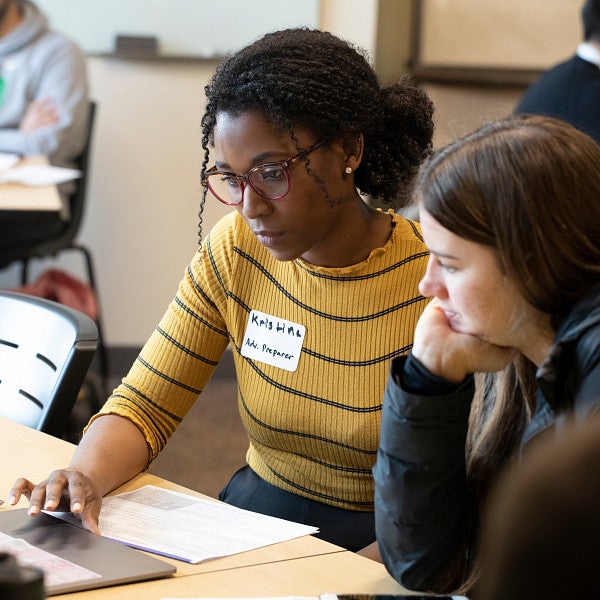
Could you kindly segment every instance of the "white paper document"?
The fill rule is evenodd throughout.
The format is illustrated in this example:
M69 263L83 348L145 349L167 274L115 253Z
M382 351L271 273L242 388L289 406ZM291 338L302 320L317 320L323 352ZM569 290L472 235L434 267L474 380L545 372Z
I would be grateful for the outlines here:
M318 532L317 528L240 509L221 503L149 485L140 489L104 498L99 520L100 531L103 536L136 548L192 563L234 554ZM80 525L79 520L70 513L51 512L51 514L69 522Z
M55 185L79 178L83 174L79 170L53 166L49 165L36 165L32 164L0 171L0 183L19 183L24 185L37 186Z
M21 157L17 154L12 153L0 152L0 170L10 169L12 167L19 161Z

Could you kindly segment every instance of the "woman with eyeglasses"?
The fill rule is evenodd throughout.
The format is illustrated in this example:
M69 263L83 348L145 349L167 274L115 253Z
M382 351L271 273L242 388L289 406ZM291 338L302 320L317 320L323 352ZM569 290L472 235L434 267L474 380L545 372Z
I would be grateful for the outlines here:
M352 46L328 33L303 28L271 33L222 62L206 89L207 105L202 121L202 202L219 201L233 208L210 232L189 265L174 300L125 379L90 423L69 468L55 472L37 487L21 479L13 490L14 502L23 492L30 497L31 513L56 506L62 493L69 492L71 508L89 529L96 530L101 497L151 464L203 389L228 345L233 352L239 389L238 405L249 439L246 465L235 474L219 498L235 506L319 527L322 538L358 552L375 541L372 468L376 455L383 393L390 359L408 351L424 300L417 289L428 258L418 225L394 213L372 208L362 195L402 206L407 184L432 147L432 106L427 96L407 79L383 90L366 58Z

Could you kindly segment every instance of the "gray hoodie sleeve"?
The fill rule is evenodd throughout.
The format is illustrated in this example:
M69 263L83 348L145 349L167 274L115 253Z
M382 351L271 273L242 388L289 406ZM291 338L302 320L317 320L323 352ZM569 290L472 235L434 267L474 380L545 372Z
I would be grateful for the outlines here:
M27 3L25 17L19 28L0 41L1 75L4 82L4 89L0 107L0 151L28 155L42 154L48 156L52 164L67 166L79 154L85 143L86 126L89 107L88 88L85 58L79 47L63 36L47 29L45 17L31 4ZM54 101L60 118L57 123L28 133L19 130L19 124L30 102L48 98Z

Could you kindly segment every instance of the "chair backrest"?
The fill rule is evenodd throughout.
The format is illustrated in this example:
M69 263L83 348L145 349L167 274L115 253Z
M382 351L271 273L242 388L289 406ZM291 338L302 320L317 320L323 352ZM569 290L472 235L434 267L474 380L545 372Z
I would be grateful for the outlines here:
M70 206L71 216L70 225L74 230L71 239L71 243L79 229L83 214L87 189L89 170L89 162L91 151L91 146L93 134L96 109L96 103L92 101L89 102L88 125L86 134L87 138L85 146L75 161L76 168L82 172L82 176L77 181L77 186L76 190L70 199Z
M75 181L76 188L69 198L70 217L61 233L55 238L38 244L32 249L31 254L37 257L42 257L53 254L71 245L79 230L84 212L88 180L89 163L94 127L96 108L96 102L90 101L88 114L87 141L82 151L75 159L75 168L82 172L82 176Z
M0 416L4 417L58 437L63 436L69 421L69 416L94 355L98 342L98 330L93 320L81 312L49 300L0 289Z

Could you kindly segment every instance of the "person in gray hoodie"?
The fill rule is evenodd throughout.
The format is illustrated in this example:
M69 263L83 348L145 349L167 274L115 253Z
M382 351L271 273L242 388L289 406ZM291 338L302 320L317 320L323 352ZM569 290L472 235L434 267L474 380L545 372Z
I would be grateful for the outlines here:
M34 155L45 155L54 166L73 166L73 161L85 146L89 101L85 57L75 43L50 29L46 16L30 0L0 0L0 152L14 153L25 156ZM62 219L69 217L65 213L41 212L0 211L0 249L49 238L62 227ZM69 191L68 187L61 191L64 201Z

